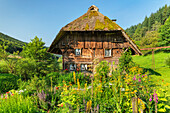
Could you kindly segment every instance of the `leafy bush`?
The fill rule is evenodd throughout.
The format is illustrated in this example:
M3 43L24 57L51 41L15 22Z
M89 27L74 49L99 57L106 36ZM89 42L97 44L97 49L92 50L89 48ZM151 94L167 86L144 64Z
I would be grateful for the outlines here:
M123 73L123 71L126 71L128 73L130 68L134 67L135 65L135 64L132 60L131 51L126 51L128 52L123 53L119 59L119 67Z
M35 65L35 60L27 58L23 58L18 60L16 68L17 68L16 74L19 75L21 75L22 79L27 80L34 76L35 72L36 64Z
M18 88L18 84L17 80L18 82L18 77L14 75L10 74L0 74L0 91L3 93L8 91L12 89L17 89Z
M108 62L106 61L101 61L96 67L95 69L97 74L102 78L107 78L107 76L110 71L110 67Z
M5 61L1 60L0 61L0 73L8 73L9 69L8 66Z
M36 76L33 77L29 80L26 82L21 82L20 87L20 89L26 89L28 94L30 95L33 94L38 91L44 90L49 88L46 83L45 77L41 78L40 78Z

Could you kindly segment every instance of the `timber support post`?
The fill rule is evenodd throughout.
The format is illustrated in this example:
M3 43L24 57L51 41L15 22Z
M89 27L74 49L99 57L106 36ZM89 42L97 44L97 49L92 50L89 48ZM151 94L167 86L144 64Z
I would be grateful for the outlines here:
M154 54L154 50L152 48L152 69L155 70L155 63Z
M63 64L63 71L65 68L64 58L64 54L62 54Z

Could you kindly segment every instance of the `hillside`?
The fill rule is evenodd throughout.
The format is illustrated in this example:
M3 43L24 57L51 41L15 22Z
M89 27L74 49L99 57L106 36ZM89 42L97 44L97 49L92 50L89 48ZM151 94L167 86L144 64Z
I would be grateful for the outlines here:
M156 42L159 42L160 34L161 34L160 31L160 27L165 24L165 23L167 19L170 15L170 6L165 5L164 7L160 8L159 9L157 12L153 13L148 17L146 16L142 23L140 23L136 25L131 26L131 27L126 29L127 34L133 39L140 48L145 48L154 47L161 46Z
M21 41L9 36L4 34L0 32L0 45L5 44L7 47L6 51L10 53L17 52L15 51L20 51L21 53L22 49L22 48L26 43Z
M133 60L142 67L149 71L151 75L152 79L152 81L157 81L158 84L163 86L163 88L166 83L170 83L170 68L165 64L165 60L169 55L170 57L170 53L167 53L161 52L159 53L154 54L155 62L155 70L152 69L152 55L144 56L133 56ZM168 92L170 95L170 90Z

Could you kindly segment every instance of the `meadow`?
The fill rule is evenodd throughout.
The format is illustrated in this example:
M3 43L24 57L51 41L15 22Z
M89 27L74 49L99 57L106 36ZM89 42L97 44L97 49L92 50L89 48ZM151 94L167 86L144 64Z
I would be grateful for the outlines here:
M155 65L155 69L156 70L152 69L152 54L144 56L145 55L141 56L133 56L133 60L143 68L144 68L149 71L152 78L152 81L156 81L158 83L156 84L162 85L163 88L164 86L164 84L169 83L170 85L170 69L167 64L166 66L166 64L165 61L166 63L165 59L169 57L167 56L170 56L170 53L166 52L168 53L164 52L159 52L155 54L154 53ZM168 89L168 94L170 94L170 89Z

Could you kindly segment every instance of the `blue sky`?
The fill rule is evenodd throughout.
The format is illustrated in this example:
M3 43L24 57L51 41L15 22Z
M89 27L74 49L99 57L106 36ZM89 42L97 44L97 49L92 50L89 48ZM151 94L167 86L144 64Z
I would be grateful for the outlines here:
M15 38L23 41L28 42L36 36L42 39L46 44L46 46L50 46L50 45L61 28L75 19L87 12L88 8L92 5L96 5L99 9L100 12L111 19L117 19L117 23L123 28L125 29L131 26L131 25L135 25L144 20L145 16L149 16L152 12L156 12L159 8L165 5L165 4L170 5L170 0L0 0L0 32L6 34Z

